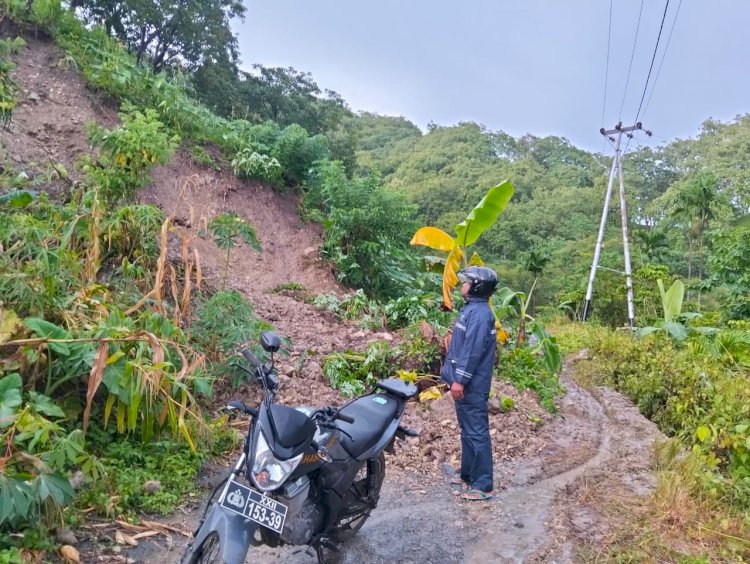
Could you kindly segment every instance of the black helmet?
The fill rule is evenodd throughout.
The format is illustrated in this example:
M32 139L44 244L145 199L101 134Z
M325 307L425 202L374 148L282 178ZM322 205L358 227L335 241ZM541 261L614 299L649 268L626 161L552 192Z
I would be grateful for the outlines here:
M488 299L496 290L498 283L498 277L494 270L481 266L471 266L458 272L458 277L461 282L470 282L470 287L468 293L468 297L476 297Z

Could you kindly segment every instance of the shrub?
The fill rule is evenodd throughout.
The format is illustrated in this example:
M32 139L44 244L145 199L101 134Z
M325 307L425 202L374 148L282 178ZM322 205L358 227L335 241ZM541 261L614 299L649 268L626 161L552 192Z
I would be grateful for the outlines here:
M281 181L282 171L282 167L277 159L254 151L249 147L241 150L232 161L231 164L234 174L240 178L247 179L254 179L276 184Z
M4 128L10 123L12 112L16 105L16 101L15 97L17 90L17 85L10 75L16 66L9 60L8 56L19 51L25 44L22 38L18 37L12 40L10 39L0 40L0 123Z
M414 209L407 204L403 194L386 190L380 186L376 177L354 180L347 180L343 166L339 163L322 163L316 168L314 180L307 186L304 201L304 211L310 216L323 221L325 230L325 241L321 253L335 264L340 280L354 287L364 289L367 294L385 298L403 294L405 289L412 285L413 277L410 273L416 270L416 257L407 245L415 226L412 218Z
M150 179L147 172L155 163L166 164L180 141L177 136L170 136L164 129L163 123L158 120L157 112L151 108L141 112L130 105L126 105L120 115L122 126L109 131L95 125L89 126L89 134L92 144L100 148L99 160L87 167L91 180L100 187L103 195L108 201L132 200L137 190L145 185Z
M352 397L364 393L367 387L374 385L378 380L393 377L395 362L398 352L393 349L385 342L375 342L370 344L367 350L363 353L357 353L350 351L328 355L323 365L323 372L333 388L338 390L346 397Z
M600 382L610 384L631 398L645 415L654 421L665 434L679 438L684 446L700 456L711 474L705 479L723 494L727 501L741 508L750 507L750 401L749 371L737 362L718 362L701 347L689 346L701 341L692 341L687 348L677 348L668 337L660 335L638 340L629 333L579 325L575 331L586 331L594 365L591 370L599 375ZM558 332L560 340L567 342L570 338L565 330Z
M255 350L256 354L260 352L257 348L258 336L264 331L270 329L270 325L258 319L255 315L251 304L238 291L222 291L216 293L197 307L195 313L195 321L192 327L191 338L198 348L213 360L209 366L209 372L213 378L222 378L232 375L232 384L236 386L247 378L247 374L241 370L232 367L229 361L238 347L246 344Z
M272 155L280 164L283 170L283 177L286 184L291 186L299 184L306 180L314 163L329 158L329 153L326 136L318 135L310 137L304 128L296 124L292 124L282 131L273 148Z
M496 370L496 377L510 382L519 390L531 389L538 395L542 407L551 413L555 413L557 409L554 401L563 391L556 374L548 370L542 355L535 353L533 349L523 347L510 349L498 348L499 366Z

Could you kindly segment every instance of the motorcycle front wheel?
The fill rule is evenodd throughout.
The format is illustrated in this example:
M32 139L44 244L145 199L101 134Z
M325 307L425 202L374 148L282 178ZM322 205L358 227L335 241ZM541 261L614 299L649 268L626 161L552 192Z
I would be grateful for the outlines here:
M222 553L221 538L217 532L211 532L202 542L199 546L182 560L181 564L225 564L220 554Z
M362 527L370 515L371 511L377 506L381 489L385 475L385 457L382 451L378 458L368 460L347 491L347 502L333 529L333 536L338 540L343 541L352 538Z

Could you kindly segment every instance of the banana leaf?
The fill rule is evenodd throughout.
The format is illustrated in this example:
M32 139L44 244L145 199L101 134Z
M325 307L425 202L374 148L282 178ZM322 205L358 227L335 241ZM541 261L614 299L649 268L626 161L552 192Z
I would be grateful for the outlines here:
M452 237L440 229L434 227L428 226L423 227L416 231L410 243L412 245L422 245L436 250L447 251L451 251L455 246L455 242Z
M443 275L443 302L446 308L452 309L451 291L458 281L457 273L460 268L461 260L463 256L463 253L460 247L457 247L452 250L447 259Z
M509 179L496 186L491 188L484 197L470 213L464 222L456 225L456 241L459 246L466 247L474 243L484 231L493 225L510 200L515 190Z

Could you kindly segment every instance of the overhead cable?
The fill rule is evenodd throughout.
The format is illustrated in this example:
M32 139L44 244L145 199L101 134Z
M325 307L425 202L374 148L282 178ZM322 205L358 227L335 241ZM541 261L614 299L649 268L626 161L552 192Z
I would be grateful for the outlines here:
M643 104L648 87L655 60L658 50L660 39L662 34L665 21L670 1L671 0L666 0L665 7L662 17L658 35L647 77L642 96L633 123L637 125ZM628 139L623 153L626 153L632 138L632 134Z
M664 12L662 18L656 43L644 89L634 122L637 123L639 118L649 83L655 60L666 17L670 1L671 0L666 0Z
M643 110L643 115L645 115L649 106L652 97L660 75L661 70L665 60L667 51L670 45L671 39L679 13L682 4L682 0L680 0L674 18L661 60L649 95Z
M641 0L636 29L627 76L626 79L625 87L618 119L618 121L622 121L622 114L627 94L629 82L630 77L638 38L643 8L644 0Z

